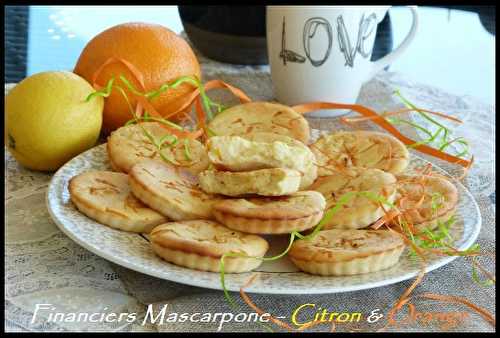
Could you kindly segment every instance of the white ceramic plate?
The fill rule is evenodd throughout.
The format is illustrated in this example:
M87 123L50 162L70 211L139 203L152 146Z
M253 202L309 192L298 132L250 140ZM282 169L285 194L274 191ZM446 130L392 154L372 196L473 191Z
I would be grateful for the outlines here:
M69 178L91 169L102 170L111 170L107 157L105 145L100 145L85 152L70 161L57 171L53 177L47 192L47 206L52 217L61 230L77 243L94 253L112 262L136 271L170 281L212 289L222 289L219 274L188 269L165 262L154 254L146 237L136 234L119 231L98 223L78 212L70 200L68 185ZM345 292L378 287L410 279L416 276L419 270L418 261L410 258L405 250L398 265L383 271L361 275L341 277L323 277L306 274L298 271L286 256L277 261L265 262L257 269L258 277L246 290L248 292L278 294L313 294ZM456 238L455 247L459 249L466 249L474 243L480 231L481 217L478 206L471 194L463 185L457 183L460 196L458 211L458 221L451 231L453 237ZM241 274L225 274L226 285L229 290L238 291L254 272ZM289 240L288 236L269 236L271 249L268 253L269 257L283 251ZM452 261L455 257L429 256L427 271L436 269ZM413 154L410 167L420 166L429 163Z

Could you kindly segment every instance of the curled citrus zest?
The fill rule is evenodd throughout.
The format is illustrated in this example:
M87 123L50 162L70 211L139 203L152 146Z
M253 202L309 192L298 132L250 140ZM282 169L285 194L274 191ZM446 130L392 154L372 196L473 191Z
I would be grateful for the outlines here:
M446 142L440 146L439 150L443 151L452 144L456 142L460 142L463 144L468 145L467 141L462 137L458 137L456 138ZM467 150L464 150L464 152L465 154Z
M439 192L435 192L431 194L431 208L433 215L437 215L437 212L439 208L443 205L444 201L444 196Z
M322 109L349 109L357 112L365 116L370 116L374 117L381 116L371 109L361 105L355 104L344 104L328 102L312 102L294 106L292 108L299 113L305 113ZM424 144L420 144L414 147L417 150L421 152L446 161L451 163L455 163L464 167L470 166L470 161L443 152ZM390 123L383 116L372 121L393 135L406 145L412 145L418 143L402 134Z
M192 132L180 130L171 127L166 124L161 124L162 127L167 130L171 133L181 138L187 138L194 139L199 138L203 134L203 130L197 130ZM142 96L136 96L137 101L141 103L141 104L148 113L154 117L163 119L162 115L158 112L146 98Z
M402 96L399 90L395 90L394 93L396 95L400 98L407 107L416 111L424 118L426 119L430 122L439 127L444 129L447 133L448 129L445 126L435 120L426 114L425 114L423 110L417 107Z
M144 116L129 120L125 125L134 124L140 122L146 122L153 121L157 122L161 124L164 124L170 127L180 130L184 130L184 128L170 121L161 118L153 117L148 116L147 111Z
M413 148L414 148L422 144L429 144L435 141L440 134L444 129L440 128L438 128L434 134L430 134L431 136L427 139L422 140L408 146L408 147ZM417 124L413 124L414 126ZM423 128L421 127L421 129L425 129ZM402 119L401 121L403 121ZM406 122L408 122L407 120Z
M423 203L425 199L425 193L423 192L420 197L418 201L410 207L413 209L419 208ZM404 208L404 202L409 199L408 196L404 196L398 201L398 205L401 209L403 213L409 208ZM419 184L418 182L417 184Z
M240 102L243 103L247 103L252 101L242 90L238 88L228 84L226 82L219 80L211 80L206 83L204 87L206 91L217 88L225 88L229 90L232 94L239 98Z
M379 229L382 225L387 224L399 215L400 215L400 211L396 209L393 209L389 211L385 210L384 206L379 202L380 203L378 203L380 207L384 212L384 216L371 225L371 228L377 230L375 229Z
M290 250L296 237L302 240L312 240L327 222L328 223L335 214L335 213L356 196L364 196L377 202L382 203L391 207L395 206L384 198L368 191L360 191L362 192L351 191L340 196L335 205L326 211L320 221L315 227L312 232L307 235L303 235L297 231L293 231L290 235L289 243L286 249L279 254L271 257L263 257L251 256L241 253L228 252L221 256L219 267L220 269L220 279L225 298L233 308L236 308L236 304L225 285L225 275L224 270L226 257L236 257L253 258L265 261L271 261L279 259L286 255Z
M476 257L471 257L472 267L472 277L474 281L478 284L482 286L490 286L494 285L496 281L494 276L487 271L477 262ZM481 280L477 272L477 268L478 269L488 278L484 280Z
M417 242L417 238L425 240L429 242L435 242L441 239L434 236L430 238L424 234L416 235L411 223L409 223L403 219L399 223L402 228L402 232L396 232L420 259L420 269L413 283L408 287L388 313L390 318L406 304L411 300L410 295L413 291L421 282L425 275L427 264L427 260L423 251L436 252L441 254L461 256L471 256L477 254L478 246L473 244L469 249L460 251L445 243L439 243L448 250L429 248L425 246L420 247ZM292 233L288 247L284 252L274 257L260 258L264 260L272 260L284 256L290 249L295 237L306 240L314 237L321 228L321 223L328 222L334 214L336 210L356 195L364 195L365 197L372 198L381 205L388 219L394 217L393 210L384 208L383 205L394 207L394 205L386 200L382 197L369 192L350 192L340 196L339 203L326 212L322 220L309 235L304 236L299 233ZM249 296L242 297L250 307L254 308L255 304L251 303ZM426 166L422 168L422 172L430 172L430 168ZM408 304L411 312L415 310L414 305ZM223 271L221 268L221 280L224 284ZM385 224L388 230L394 232L394 230ZM384 330L390 324L388 323L385 327L380 330ZM223 283L223 288L227 294L227 291ZM397 217L403 217L399 213ZM239 256L245 256L240 254L235 254ZM444 232L444 236L448 233ZM250 285L247 282L246 286Z
M449 232L449 227L456 222L454 214L448 221L444 222L438 221L438 228L447 240L451 242L454 240Z
M207 133L208 137L218 136L217 135L217 133L216 133L211 129L207 127Z
M192 161L192 157L189 149L189 144L187 139L184 139L184 153L187 160Z
M386 228L389 230L400 235L404 242L410 246L418 256L420 259L420 268L416 278L410 286L406 289L392 308L388 311L388 317L391 318L395 315L395 313L401 309L403 305L410 301L409 296L416 287L420 284L424 277L426 271L427 263L426 259L421 250L415 245L413 241L409 240L405 235L395 231L389 227ZM383 329L385 329L390 323L388 323Z
M120 79L126 85L132 96L137 102L135 114L140 117L144 110L154 117L161 118L162 116L153 106L148 99L154 98L170 88L174 88L183 83L190 83L198 88L197 89L181 98L180 108L175 111L164 116L165 118L182 113L184 115L188 114L194 100L200 95L205 107L204 113L210 120L212 116L211 106L215 106L220 113L223 106L213 102L205 93L206 90L217 88L226 88L239 98L241 102L250 102L251 100L243 91L224 82L219 80L212 80L203 85L196 77L186 76L177 79L172 83L163 85L157 90L145 93L144 79L142 73L131 63L121 58L115 58L113 57L106 60L96 71L92 77L92 84L97 91L103 88L96 82L99 76L105 68L111 64L118 63L123 65L128 69L140 86L139 91L124 75L120 75ZM161 126L177 136L184 138L198 138L203 134L203 130L199 130L194 132L188 132L174 131L164 124ZM205 125L207 119L202 119L201 123Z
M459 137L460 138L457 138L448 144L445 144L440 147L444 148L450 144L455 143L459 143L463 145L464 150L456 155L458 157L463 157L469 154L469 150L470 146L468 142L466 140ZM443 148L442 150L444 150Z
M429 138L433 138L434 135L427 129L411 121L406 120L397 118L390 118L392 119L387 119L391 124L396 125L405 124L413 127L425 133ZM411 146L410 144L409 148Z
M194 90L180 99L179 98L180 105L177 110L172 112L165 115L165 119L166 118L177 115L192 106L195 101L201 94L200 88L204 87L202 88L203 93L204 93L212 89L223 88L230 90L232 94L239 98L240 102L243 103L251 102L251 99L240 89L230 85L220 80L213 80L206 82L203 86L199 86ZM221 105L216 104L212 102L211 106L212 105L221 108ZM201 95L202 98L209 97L205 95ZM204 111L204 115L208 112ZM205 120L205 116L202 120ZM207 107L204 108L207 109Z
M432 170L432 163L427 163L427 164L421 167L413 169L415 170L415 172L422 174L420 175L425 175L429 174Z
M255 305L248 296L243 290L244 288L249 286L253 281L257 275L255 273L240 289L240 294L242 298L257 314L261 315L265 313L264 311ZM270 316L270 320L274 323L290 331L294 331L294 329L288 324L272 316Z
M134 114L134 111L131 103L128 97L123 88L119 86L114 87L118 90L125 100L134 119L137 124L142 130L144 135L148 138L152 145L156 147L161 158L165 161L170 163L174 165L178 165L178 163L173 160L166 157L161 150L161 147L156 140L153 135L148 132L143 126L138 119Z
M254 258L259 259L265 261L270 261L279 259L288 253L296 237L303 239L309 238L313 238L321 228L323 224L329 221L341 206L349 201L355 195L352 193L346 193L339 199L343 204L338 203L336 206L328 210L324 215L322 219L316 226L313 232L306 236L302 235L296 231L294 231L290 234L290 238L289 243L286 249L281 253L275 256L271 257L262 257L250 256L240 253L235 253L231 252L223 254L220 260L220 279L224 294L225 297L231 306L236 306L236 305L225 285L224 263L225 257L237 257Z
M397 89L394 93L398 96L409 109L413 109L418 112L421 116L430 122L434 125L438 127L435 136L428 140L429 142L433 142L439 133L443 130L443 134L441 138L441 142L438 146L440 151L444 151L449 145L455 142L456 140L448 141L448 137L452 132L451 130L425 113L427 112L422 109L418 108L413 104L403 97ZM458 138L457 142L462 143L464 150L454 156L461 157L466 155L464 154L468 154L469 146L467 142L462 138ZM457 121L461 121L453 117L440 113L440 116Z
M410 244L414 253L422 260L421 273L407 290L403 294L395 305L389 311L388 316L391 320L395 313L400 310L403 306L409 302L411 293L421 281L425 272L425 257L422 251L427 251L433 253L442 255L465 256L472 257L473 265L473 280L477 279L480 285L487 286L494 284L494 277L483 268L478 265L477 266L489 279L485 281L480 281L475 270L475 256L479 255L479 245L475 244L465 250L460 251L451 246L447 241L453 240L447 229L454 221L454 216L444 224L439 224L437 229L440 233L437 234L427 229L413 237L413 231L402 231L401 234L406 243ZM464 299L460 299L460 302L470 307L479 313L486 316L485 318L492 318L490 314L482 312L484 310ZM457 297L439 296L441 300L451 300L458 301ZM430 166L424 166L421 171L430 173ZM392 323L388 322L381 330L385 330ZM404 225L408 223L404 221L399 224ZM393 231L390 227L386 227L390 230ZM410 304L409 306L411 312Z
M171 122L163 118L149 102L143 95L137 95L132 92L132 96L136 99L137 103L135 112L130 101L123 88L120 87L115 84L113 84L114 78L111 78L106 87L115 88L120 88L120 92L126 101L132 114L134 118L140 118L143 114L143 110L158 120L156 121L162 120L160 126L168 131L173 134L181 138L188 138L195 139L199 137L203 134L203 130L199 130L192 132L187 131L183 129ZM123 81L124 77L122 75L119 79ZM131 86L130 82L127 83Z
M200 86L200 82L198 78L193 76L183 76L176 79L171 83L170 84L166 83L160 86L160 88L156 90L154 90L144 94L149 100L153 99L170 89L174 89L178 87L180 85L187 82L191 84L196 87Z
M391 116L399 115L405 113L414 112L418 111L414 108L406 108L395 111L391 112L385 112L378 116L356 117L350 118L344 117L345 122L359 122L378 119L381 118L385 118ZM436 112L420 108L417 109L421 112L424 112L442 117L453 121L459 123L464 123L459 119L444 113Z
M464 179L466 177L474 162L474 157L472 154L469 164L465 167L464 167L461 175L455 178L456 180L460 181Z
M94 92L93 92L86 97L85 102L89 102L93 97L97 96L101 96L105 98L109 97L109 96L111 93L114 81L115 81L115 78L113 77L108 81L107 85L103 88Z
M195 89L178 99L179 107L175 110L163 116L167 118L178 115L188 116L189 113L196 99L201 98L204 104L204 117L198 121L203 124L206 119L211 120L212 116L212 107L215 107L220 110L221 105L212 101L208 96L203 88L207 84L203 85L197 77L189 76L184 76L176 80L170 85L166 84L162 85L159 90L144 94L147 98L151 99L159 95L169 89L174 89L183 82L187 82L195 86Z
M140 117L144 114L142 113L147 114L144 110L141 103L139 102L137 102L134 114L133 115L137 117ZM148 115L149 117L149 114Z
M103 88L96 82L99 76L105 68L111 64L119 63L125 66L131 73L137 81L139 85L144 92L145 89L144 78L142 74L133 64L122 58L111 57L106 60L94 73L92 76L92 84L95 89L99 89Z
M190 114L186 114L181 117L180 118L180 123L184 124L189 123L192 125L195 125L195 123Z
M177 143L178 138L197 138L204 134L209 137L215 134L206 127L206 120L212 118L212 107L216 108L219 113L224 107L210 100L206 94L208 90L216 88L224 88L230 90L242 103L251 101L244 92L219 80L209 81L203 86L197 78L188 77L177 79L174 83L162 85L158 90L145 93L143 77L139 71L131 64L124 60L112 58L104 63L93 76L94 88L100 93L95 95L106 97L110 95L113 83L108 83L105 88L96 83L98 76L106 66L114 62L122 63L132 74L139 85L141 91L137 90L124 76L120 76L121 81L125 84L137 102L136 106L134 111L123 88L116 86L125 98L137 123L142 126L140 121L150 119L165 119L154 108L148 100L153 99L165 91L179 85L184 81L194 84L197 88L183 97L180 106L177 111L167 114L171 116L181 113L187 117L190 109L195 106L198 130L194 132L180 130L167 123L160 124L171 132L174 141L168 142L165 136L158 143L154 138L150 140L158 149L163 159L161 150L164 145L171 146ZM449 145L456 142L468 147L467 142L460 137L447 142L448 129L427 116L423 116L440 127L434 134L423 128L416 125L429 135L431 142L441 135L443 142L438 150L424 144L430 140L418 143L404 136L388 122L391 117L387 114L380 116L371 109L358 105L349 105L324 102L313 102L307 104L291 107L300 113L326 108L355 110L391 133L407 145L427 154L464 167L464 174L470 169L474 159L473 155L470 161L443 152ZM397 218L402 231L399 233L403 239L421 259L421 268L417 277L410 287L405 291L393 308L393 310L399 309L410 300L409 296L424 277L426 259L422 251L451 255L470 256L479 255L477 245L465 250L459 251L447 244L442 243L446 250L426 246L433 241L439 243L442 238L429 232L416 235L412 224L407 222L402 215L395 210L383 208L385 216L379 225L385 225L391 231L395 231L386 224L391 220ZM285 251L278 255L273 257L254 258L265 260L274 260L283 257L290 249L296 237L303 240L312 239L341 206L357 194L353 192L346 194L339 199L334 207L325 212L323 218L309 235L305 236L297 232L291 233L289 244ZM224 258L229 257L250 257L244 254L231 252L223 255L220 260L221 282L225 296L234 309L235 304L229 294L224 282ZM442 114L426 111L412 106L407 110L416 111L422 114L426 112L447 118ZM375 199L380 205L384 204L396 208L381 197ZM256 308L248 296L244 297L243 287L239 290L247 304L251 303ZM420 248L416 243L418 238L425 244ZM424 168L425 174L431 175L430 169ZM332 321L332 331L336 326ZM457 119L449 118L457 122L462 122ZM405 123L412 123L400 119ZM167 162L172 160L164 158ZM466 154L467 150L460 153Z
M130 81L122 74L120 74L119 78L134 95L144 95L136 89Z
M171 147L177 144L178 140L178 138L173 135L167 134L163 136L162 136L159 141L158 143L160 148L163 147L164 144L167 144L168 147ZM167 141L170 139L172 139L171 143Z
M357 123L352 123L354 122L349 121L349 119L343 116L339 118L339 122L347 127L352 130L357 131L362 131L362 130L358 125Z

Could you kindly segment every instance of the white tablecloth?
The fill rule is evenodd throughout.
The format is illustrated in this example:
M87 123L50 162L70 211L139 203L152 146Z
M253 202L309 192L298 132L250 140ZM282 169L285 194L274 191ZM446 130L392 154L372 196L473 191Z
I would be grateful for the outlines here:
M11 157L6 148L5 159L6 208L5 285L5 323L8 331L216 331L219 324L180 322L161 325L142 325L140 320L120 325L113 323L48 323L46 318L37 317L32 321L35 304L50 303L60 312L136 312L143 315L149 303L159 306L167 303L169 312L186 313L231 311L221 292L177 284L144 275L113 264L85 250L63 234L50 218L45 205L45 192L52 175L24 169ZM478 240L483 250L492 251L495 247L495 184L494 163L495 159L494 140L494 108L468 97L459 97L426 85L415 83L399 74L383 72L363 87L359 102L379 111L393 109L402 104L390 93L397 88L409 99L424 108L442 111L469 118L456 132L470 140L476 161L465 183L479 203L484 224ZM330 310L341 312L369 312L377 307L386 312L412 281L408 281L370 290L331 295L274 296L270 295L252 295L253 302L276 316L289 316L297 306L307 303L314 303ZM428 274L415 291L416 294L430 292L464 297L494 313L495 303L495 287L480 287L472 281L470 264L461 258ZM242 89L254 100L273 100L269 67L234 66L211 61L200 56L205 81L218 78ZM451 330L480 331L494 331L493 327L477 315L472 315ZM420 301L420 311L466 311L463 306L446 304L434 301ZM222 331L263 331L262 327L254 323L231 323L224 324ZM327 130L338 125L334 120L310 118L311 127ZM407 331L438 331L444 329L435 323L431 325L408 325L400 329ZM218 90L213 92L217 100L230 104L237 102L228 94ZM479 260L488 271L494 271L494 259L486 257ZM319 325L312 330L330 330L330 325ZM363 330L373 330L381 325L365 326ZM240 302L241 310L250 311L244 303ZM433 160L443 166L450 168L446 164ZM339 325L338 330L346 329Z

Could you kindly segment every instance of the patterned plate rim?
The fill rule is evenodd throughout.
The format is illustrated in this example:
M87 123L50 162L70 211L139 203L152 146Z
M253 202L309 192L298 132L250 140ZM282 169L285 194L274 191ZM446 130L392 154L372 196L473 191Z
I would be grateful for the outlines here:
M165 280L208 289L222 290L218 273L200 272L207 274L216 274L217 284L211 284L204 280L197 280L191 275L200 271L183 268L186 272L185 277L168 276L168 270L169 263L165 262L167 269L163 272L157 272L137 264L131 263L119 255L113 255L96 247L90 242L84 240L71 230L59 217L52 203L58 203L58 207L63 207L62 197L57 194L57 183L63 176L62 172L74 161L87 156L101 147L104 149L105 143L88 150L69 161L53 175L46 193L46 203L50 216L62 232L78 244L97 255L111 262L141 273ZM329 294L362 290L375 288L392 284L411 279L417 275L419 270L417 269L391 278L362 283L356 285L328 286L328 280L339 277L323 277L313 276L300 272L257 272L258 274L272 278L282 279L291 274L302 276L307 279L320 278L326 282L324 286L307 289L287 286L276 282L273 286L265 285L259 285L259 278L250 286L244 289L246 293L275 294ZM468 207L474 209L477 218L472 230L467 235L467 240L457 247L460 251L469 247L476 241L481 228L482 220L480 211L476 201L468 189L460 182L454 181L461 192L464 192L473 203ZM458 256L451 256L438 258L426 266L426 273L439 268L453 261ZM226 274L225 278L227 290L238 292L244 283L232 281L237 275ZM445 170L432 163L434 169L435 168L448 176L450 176ZM424 162L428 161L416 155L411 155ZM239 273L238 277L244 275ZM466 235L465 231L462 236Z

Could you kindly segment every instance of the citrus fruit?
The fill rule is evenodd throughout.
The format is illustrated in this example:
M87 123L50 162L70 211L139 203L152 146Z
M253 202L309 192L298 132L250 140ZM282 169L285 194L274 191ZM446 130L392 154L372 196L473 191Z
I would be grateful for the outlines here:
M146 92L156 90L162 85L183 76L196 76L200 79L200 66L194 53L186 41L170 30L160 25L141 23L125 23L110 28L97 35L86 45L77 62L74 72L91 82L94 74L103 64L111 58L126 60L142 73ZM125 123L132 118L131 112L126 100L118 90L114 89L109 97L105 99L105 104L103 118L103 132L107 134ZM165 92L151 100L154 107L161 115L176 111L180 106L179 98L193 91L193 86L186 83ZM127 67L120 63L110 63L102 69L96 81L100 85L105 86L111 78L115 77L115 83L121 86L127 94L133 107L136 103L127 87L119 80L119 76L123 75L139 90L139 83Z
M45 171L55 170L74 156L86 150L95 144L99 135L102 123L102 113L104 102L102 97L94 97L89 102L85 102L86 97L95 90L88 82L74 73L61 71L39 73L26 78L14 87L7 95L5 101L5 114L6 118L5 137L5 143L11 153L19 163L30 169Z

